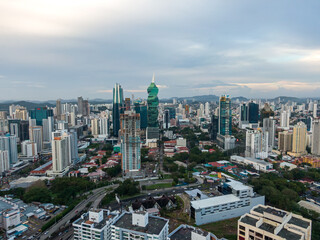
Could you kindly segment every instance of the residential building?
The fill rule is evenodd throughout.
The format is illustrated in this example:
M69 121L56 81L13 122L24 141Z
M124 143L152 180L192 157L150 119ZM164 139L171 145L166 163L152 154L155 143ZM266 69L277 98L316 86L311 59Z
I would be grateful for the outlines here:
M267 158L268 156L268 132L264 132L260 129L253 130L247 129L246 134L246 148L245 155L246 157L259 158Z
M4 172L9 170L10 168L9 156L9 152L6 150L0 150L0 174L2 175Z
M253 206L260 204L264 204L265 200L265 196L260 196L254 193L252 187L244 185L240 182L232 180L227 180L221 187L226 194L224 195L193 201L190 202L191 208L191 217L195 218L195 223L198 225L224 220L237 217L249 212Z
M249 213L243 215L238 221L238 240L262 239L269 240L311 240L311 233L312 221L301 216L296 214L269 206L259 205L253 208Z
M56 115L58 120L62 119L61 118L62 110L61 99L58 99L56 102Z
M293 131L292 152L290 154L298 157L307 153L306 150L306 145L307 129L306 125L302 122L299 122L294 126Z
M170 113L168 109L165 109L163 115L163 129L167 129L170 128Z
M65 131L57 131L52 133L52 164L53 166L52 171L53 172L48 175L58 176L62 176L66 174L72 162L71 155L71 136Z
M112 114L113 130L113 136L118 137L119 132L120 128L120 114L123 113L123 90L119 84L116 84L114 88L113 89L113 110Z
M131 213L125 212L120 215L120 216L111 227L112 229L112 240L119 240L117 239L126 240L134 239L141 240L146 240L144 239L153 240L167 240L168 236L168 230L169 220L160 217L154 216L149 216L148 212L135 212Z
M16 136L15 136L8 134L4 136L0 136L0 150L3 151L8 151L9 161L10 165L17 163L18 159L17 140Z
M269 149L273 149L275 145L275 141L276 121L276 120L272 118L274 117L271 117L263 119L263 131L264 133L268 133L268 145Z
M312 131L312 140L311 149L311 153L315 155L320 156L320 120L318 119L313 122Z
M292 150L293 133L292 132L284 131L278 133L278 150L282 152L288 152L292 151Z
M74 234L74 240L86 240L90 239L101 240L111 240L112 235L111 232L111 225L120 217L116 214L112 214L109 210L102 209L100 210L91 210L87 213L82 214L80 218L73 222Z
M37 155L38 153L37 149L37 145L36 143L29 140L28 140L21 142L21 150L23 155L29 157L33 157Z
M280 122L280 127L288 129L290 124L290 120L291 112L289 111L283 111L282 113L281 111Z
M37 147L37 150L39 154L42 151L43 147L43 130L42 126L30 126L29 129L29 133L30 139L31 141L36 143Z
M132 109L132 111L125 111L125 113L120 115L121 121L121 126L120 133L121 145L122 167L123 172L127 173L133 171L139 171L141 167L141 151L140 128L140 115L135 113Z

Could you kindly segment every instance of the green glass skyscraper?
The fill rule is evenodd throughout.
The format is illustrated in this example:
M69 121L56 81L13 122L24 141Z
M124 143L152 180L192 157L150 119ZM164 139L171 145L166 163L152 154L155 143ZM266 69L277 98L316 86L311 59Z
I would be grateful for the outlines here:
M158 139L159 137L159 133L158 114L158 110L159 100L157 95L158 95L159 90L154 81L155 81L155 76L153 75L152 81L150 85L147 90L148 94L147 104L148 106L148 115L147 113L148 118L147 137L147 139Z
M120 84L116 84L114 88L113 89L113 110L112 114L113 126L113 136L118 137L118 135L120 128L120 114L123 113L123 89L122 89Z

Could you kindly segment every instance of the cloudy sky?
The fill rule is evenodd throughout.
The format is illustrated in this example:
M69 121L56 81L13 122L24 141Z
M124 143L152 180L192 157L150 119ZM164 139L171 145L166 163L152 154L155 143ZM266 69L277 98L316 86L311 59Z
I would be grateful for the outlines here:
M1 91L0 100L43 100L60 98L67 99L74 98L81 95L86 98L111 98L113 85L117 82L123 86L126 96L146 97L146 89L155 72L160 97L189 96L208 94L218 95L227 93L233 96L264 97L284 95L303 97L310 96L319 97L320 83L320 0L270 0L266 1L248 0L133 0L27 0L1 0L0 5L0 75Z

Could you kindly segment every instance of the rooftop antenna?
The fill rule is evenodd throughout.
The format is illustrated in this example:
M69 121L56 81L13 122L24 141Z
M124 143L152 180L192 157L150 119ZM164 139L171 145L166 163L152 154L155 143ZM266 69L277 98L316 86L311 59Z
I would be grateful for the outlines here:
M153 73L152 83L156 82L155 81L155 74Z

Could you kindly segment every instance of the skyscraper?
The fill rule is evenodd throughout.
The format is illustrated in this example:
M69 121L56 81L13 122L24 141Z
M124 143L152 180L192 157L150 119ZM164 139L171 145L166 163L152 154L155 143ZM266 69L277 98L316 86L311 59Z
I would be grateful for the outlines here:
M147 135L147 139L158 139L159 137L159 133L158 114L158 107L159 103L158 96L157 96L159 91L158 88L155 83L155 76L153 75L152 81L147 90L148 94L147 105L148 103L148 120Z
M259 105L251 101L251 102L248 103L249 111L249 123L258 123L259 109Z
M120 114L122 113L123 109L123 90L120 84L117 83L113 89L113 110L112 114L113 130L113 136L118 137L119 132L120 128Z
M283 111L282 113L281 111L280 122L280 127L285 128L289 128L290 118L291 114L290 111Z
M239 127L244 129L248 127L253 128L254 128L258 127L259 113L259 105L251 101L252 102L246 103L242 103L240 106L240 120Z
M215 140L217 139L218 129L219 121L218 117L213 114L212 113L211 121L211 125L209 130L210 132L210 136L211 140Z
M229 95L224 95L220 97L219 108L219 134L223 135L223 136L232 134L232 119L231 104L231 100L229 97Z
M292 153L297 156L300 156L306 153L306 143L307 129L306 125L302 122L299 122L294 126L293 131L293 138Z
M133 171L139 171L141 167L141 151L140 128L140 115L132 111L125 111L125 113L121 115L121 125L120 136L121 142L122 164L122 168L123 172L127 173Z
M52 167L53 165L52 171L52 175L58 176L62 176L68 171L69 167L72 162L71 155L71 139L70 134L69 134L65 131L57 131L52 133Z
M79 115L83 115L83 100L82 96L80 97L78 97L78 113Z
M268 145L271 150L274 146L275 136L275 128L276 130L275 124L276 120L272 118L274 117L269 117L271 118L267 118L263 119L263 130L264 132L268 132Z
M140 129L146 129L148 125L147 126L148 120L148 110L147 105L144 104L138 101L137 100L134 104L134 111L135 109L136 113L139 113L140 115Z
M167 129L170 128L170 114L168 109L165 109L163 113L163 129Z
M33 110L31 110L29 111L29 115L31 119L35 119L37 127L38 126L42 126L43 122L42 120L44 119L48 119L48 117L53 117L53 110L46 107L41 107L43 108L36 108Z
M62 110L61 99L58 99L56 102L56 115L58 120L62 119L61 118Z
M320 156L320 120L318 119L314 121L313 124L312 131L313 129L312 136L312 145L311 152L312 154Z

